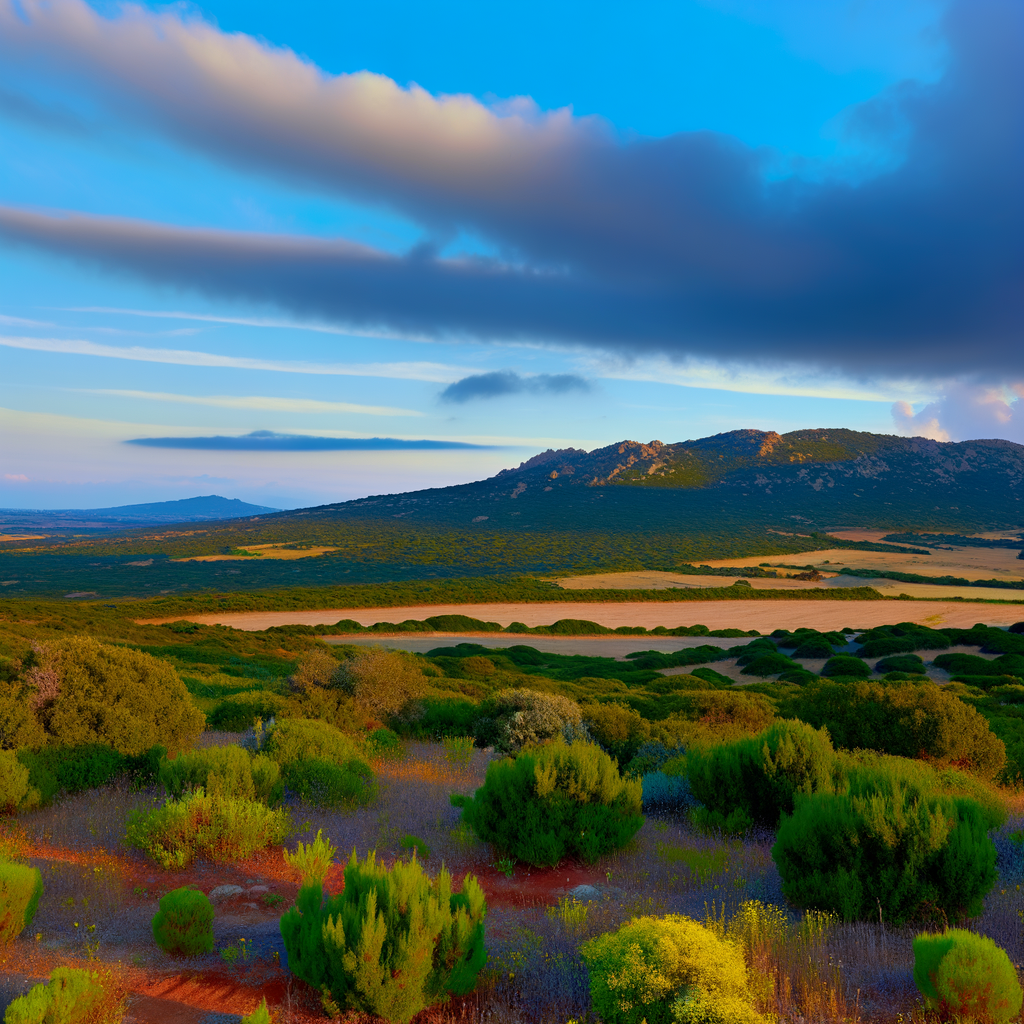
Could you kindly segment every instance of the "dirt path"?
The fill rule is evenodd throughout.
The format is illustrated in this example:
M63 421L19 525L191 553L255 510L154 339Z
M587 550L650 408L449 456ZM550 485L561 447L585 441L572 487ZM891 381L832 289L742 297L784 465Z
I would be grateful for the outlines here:
M919 601L763 600L747 601L731 600L698 602L556 603L432 605L391 608L301 610L297 611L231 612L192 616L192 622L227 625L237 629L256 631L287 624L326 625L350 618L367 627L376 623L426 619L435 615L459 614L507 626L516 621L529 626L549 625L562 618L586 619L607 627L642 626L647 628L688 626L700 623L712 629L738 628L768 633L777 628L793 629L802 626L828 631L845 627L865 628L905 621L936 627L944 626L966 628L980 622L1003 627L1024 619L1024 606L975 604L952 601ZM139 621L156 624L174 620L164 618ZM325 634L338 635L325 628Z

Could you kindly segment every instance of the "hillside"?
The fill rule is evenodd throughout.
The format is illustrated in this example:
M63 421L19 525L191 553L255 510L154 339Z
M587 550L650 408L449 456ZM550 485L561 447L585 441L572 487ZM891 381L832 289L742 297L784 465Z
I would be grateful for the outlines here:
M128 525L150 525L223 520L276 512L274 508L255 505L214 495L170 501L91 509L42 510L20 509L0 509L0 527L15 527L23 529L116 528Z

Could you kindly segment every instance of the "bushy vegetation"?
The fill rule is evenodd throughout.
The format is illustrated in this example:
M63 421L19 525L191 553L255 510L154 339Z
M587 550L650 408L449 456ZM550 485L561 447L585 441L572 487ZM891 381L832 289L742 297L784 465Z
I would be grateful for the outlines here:
M154 916L151 927L155 943L166 952L192 956L212 951L214 942L213 926L214 910L207 896L200 891L189 887L183 887L171 891L160 899L158 913Z
M614 932L586 941L580 950L589 970L591 998L594 1010L606 1024L697 1024L708 1020L728 1024L763 1024L764 1018L755 1010L742 948L718 936L694 920L678 915L635 918Z
M58 967L51 972L48 982L35 985L24 995L13 1000L5 1012L4 1024L93 1024L118 1024L124 1018L125 1006L124 992L109 972L75 968Z
M126 837L128 844L145 852L166 869L182 869L201 855L217 863L245 859L257 851L284 841L292 830L290 815L283 809L273 809L260 802L196 789L177 800L169 799L161 806L145 812L133 810L128 819Z
M373 851L361 862L354 852L346 867L343 893L325 899L320 884L303 884L294 907L280 919L290 970L317 991L327 990L338 1007L377 1015L391 1022L406 1024L416 1013L450 994L470 992L485 961L484 926L486 907L483 891L473 876L466 875L459 893L453 893L450 875L443 867L435 879L427 878L417 860L397 861L390 869L377 862Z
M342 765L319 758L304 758L286 763L282 779L288 790L310 805L323 809L343 807L365 806L373 800L376 794L373 772L368 765L355 758Z
M544 742L562 734L566 727L578 726L582 720L579 704L563 696L526 689L505 689L482 703L476 725L476 739L481 746L493 745L498 752L506 754L516 753L524 747Z
M0 750L0 814L10 814L35 807L40 803L41 795L38 789L30 785L30 770L20 762L15 751Z
M847 765L842 790L798 797L793 814L782 818L773 852L787 898L799 906L834 912L846 921L882 919L896 924L941 913L954 920L977 914L996 877L996 851L987 831L999 822L976 800L941 793L934 777L903 760L892 758L866 765Z
M963 929L949 929L940 933L922 933L913 941L914 963L914 981L925 1002L926 1009L940 1012L955 1019L1007 1024L1018 1017L1024 998L1015 967L1006 953L990 938Z
M43 890L42 876L38 868L0 859L0 950L8 948L31 923L35 915Z
M705 826L740 832L756 823L774 827L782 814L792 813L795 796L835 791L839 770L829 734L799 721L777 721L756 736L702 750L692 750L686 757L686 769L693 795L703 806L695 812L695 820Z
M524 749L514 759L504 758L489 764L484 785L463 803L463 819L481 840L493 844L497 849L521 861L538 866L555 866L566 856L575 856L591 864L603 854L625 845L641 827L642 786L639 780L623 780L613 760L596 745L579 740L567 745L558 738L545 746Z
M359 757L362 751L357 740L325 722L310 719L293 718L281 720L267 729L262 752L281 765L304 759L318 759L342 766Z
M280 802L284 789L280 767L276 761L263 754L251 754L240 746L212 747L181 753L173 759L163 757L160 762L158 777L171 799L180 799L188 792L201 788L212 794L222 794L249 800L256 800L272 805Z

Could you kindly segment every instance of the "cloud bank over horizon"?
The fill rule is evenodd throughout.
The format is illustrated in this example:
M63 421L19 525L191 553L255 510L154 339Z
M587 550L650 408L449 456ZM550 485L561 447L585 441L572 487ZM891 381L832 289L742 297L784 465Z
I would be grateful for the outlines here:
M847 129L899 152L892 168L852 183L839 167L813 166L777 177L771 155L714 132L679 133L663 138L621 137L601 120L539 110L525 99L487 105L467 96L436 96L368 72L332 76L290 52L190 17L129 7L106 19L81 0L27 0L0 2L0 53L30 80L50 74L78 83L98 105L218 160L388 206L421 225L425 240L401 256L348 241L191 228L91 215L0 209L0 232L7 239L214 296L272 304L298 317L433 336L584 346L626 354L805 363L864 377L972 378L987 384L1024 376L1022 275L1024 271L1024 8L1010 0L960 0L949 7L942 24L950 52L946 73L934 84L903 83L850 113ZM444 240L464 229L479 233L498 255L454 258L438 255Z

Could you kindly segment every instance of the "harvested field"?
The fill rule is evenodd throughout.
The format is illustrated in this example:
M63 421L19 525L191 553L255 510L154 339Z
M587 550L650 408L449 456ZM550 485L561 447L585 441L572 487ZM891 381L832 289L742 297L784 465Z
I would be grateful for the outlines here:
M671 603L626 602L622 603L546 603L441 605L367 609L332 609L259 612L229 612L193 616L193 622L227 625L237 629L256 631L287 624L325 625L349 618L367 627L378 622L399 622L410 619L421 620L438 615L459 614L507 626L516 621L532 626L550 624L562 618L586 619L610 628L633 626L673 628L701 623L712 629L738 628L768 633L781 627L792 630L802 626L827 631L845 627L868 628L897 621L910 621L935 628L945 626L968 628L978 622L1004 627L1024 619L1024 607L1021 603L1000 605L947 601L852 601L810 599L798 601L742 600ZM173 619L163 618L142 621L162 624Z

